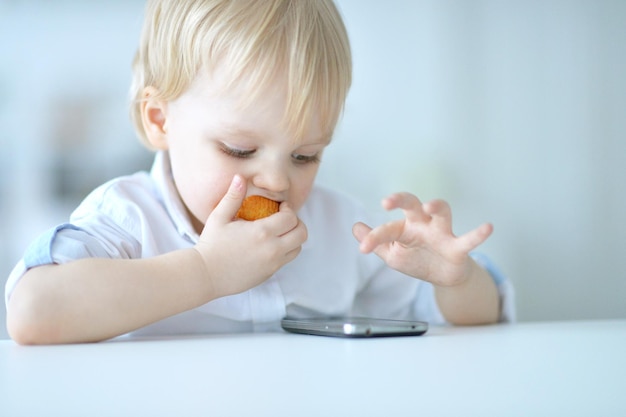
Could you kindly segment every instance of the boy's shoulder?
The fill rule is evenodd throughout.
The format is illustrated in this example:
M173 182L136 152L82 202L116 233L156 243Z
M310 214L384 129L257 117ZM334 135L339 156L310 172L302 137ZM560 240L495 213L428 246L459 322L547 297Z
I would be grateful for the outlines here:
M110 201L120 202L125 201L131 202L147 198L151 200L157 197L157 188L154 180L147 171L140 171L133 174L118 177L110 180L95 188L92 192L88 194L83 203L90 202L101 206Z
M135 216L154 209L162 209L162 198L153 177L147 171L141 171L133 174L115 178L99 186L89 193L72 214L71 218L75 220L96 215L104 215L113 218L121 219Z

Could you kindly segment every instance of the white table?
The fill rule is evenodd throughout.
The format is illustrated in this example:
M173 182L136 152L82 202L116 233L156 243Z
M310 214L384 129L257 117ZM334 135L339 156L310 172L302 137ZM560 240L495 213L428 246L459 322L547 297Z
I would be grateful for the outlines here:
M238 334L152 340L115 341L96 344L32 347L19 346L10 341L0 341L0 416L317 416L552 416L626 416L626 320L538 323L466 328L434 328L421 337L366 339L342 339L280 333Z

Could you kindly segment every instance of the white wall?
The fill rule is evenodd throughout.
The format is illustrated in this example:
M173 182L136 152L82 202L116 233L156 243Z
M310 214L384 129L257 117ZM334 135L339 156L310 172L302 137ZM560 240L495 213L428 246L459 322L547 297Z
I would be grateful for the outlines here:
M456 232L461 233L485 221L492 221L497 231L482 249L493 257L516 284L520 320L537 320L626 317L626 224L620 216L626 211L623 170L626 159L626 80L626 2L619 0L403 0L338 0L352 39L355 67L354 82L343 120L321 166L320 181L358 196L374 209L385 194L406 188L424 199L447 198L453 206ZM107 178L147 166L150 160L133 137L126 111L129 65L137 41L143 2L0 1L0 194L0 276L6 277L28 243L41 231L65 218L81 194ZM7 335L0 325L0 337Z
M464 232L486 220L495 223L495 233L482 249L493 256L516 284L520 319L533 320L626 317L626 202L625 191L626 137L626 2L618 0L584 1L556 0L477 0L381 1L339 0L354 44L355 82L333 150L327 157L321 180L355 192L374 206L380 197L397 189L409 189L425 199L444 197L452 203L457 232ZM353 175L344 175L350 164Z

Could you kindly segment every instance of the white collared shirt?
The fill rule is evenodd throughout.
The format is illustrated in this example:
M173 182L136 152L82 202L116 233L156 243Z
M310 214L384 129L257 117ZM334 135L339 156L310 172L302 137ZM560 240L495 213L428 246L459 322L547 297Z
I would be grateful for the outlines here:
M340 316L365 316L382 318L415 319L437 324L446 323L435 301L432 284L406 276L388 267L375 254L364 255L359 252L358 245L351 232L353 224L359 221L369 222L362 207L347 197L316 185L298 215L307 227L309 237L297 258L283 267L262 284L243 293L214 300L204 305L140 329L132 334L161 334L214 333L279 329L279 322L283 317ZM41 265L55 263L59 264L82 258L101 257L130 259L151 257L195 245L199 237L193 228L172 181L167 153L158 152L151 173L142 172L112 180L94 190L71 215L69 223L58 226L45 233L34 242L10 275L5 288L5 299L8 300L14 287L27 269ZM513 321L515 313L512 286L485 256L473 254L474 259L490 272L499 289L502 302L501 321Z

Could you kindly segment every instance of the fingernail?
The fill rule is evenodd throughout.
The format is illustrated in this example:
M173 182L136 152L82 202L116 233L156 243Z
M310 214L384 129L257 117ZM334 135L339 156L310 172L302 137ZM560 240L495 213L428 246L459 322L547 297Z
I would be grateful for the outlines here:
M234 189L239 191L242 189L243 185L243 180L241 176L237 175L235 175L232 182L232 185Z

